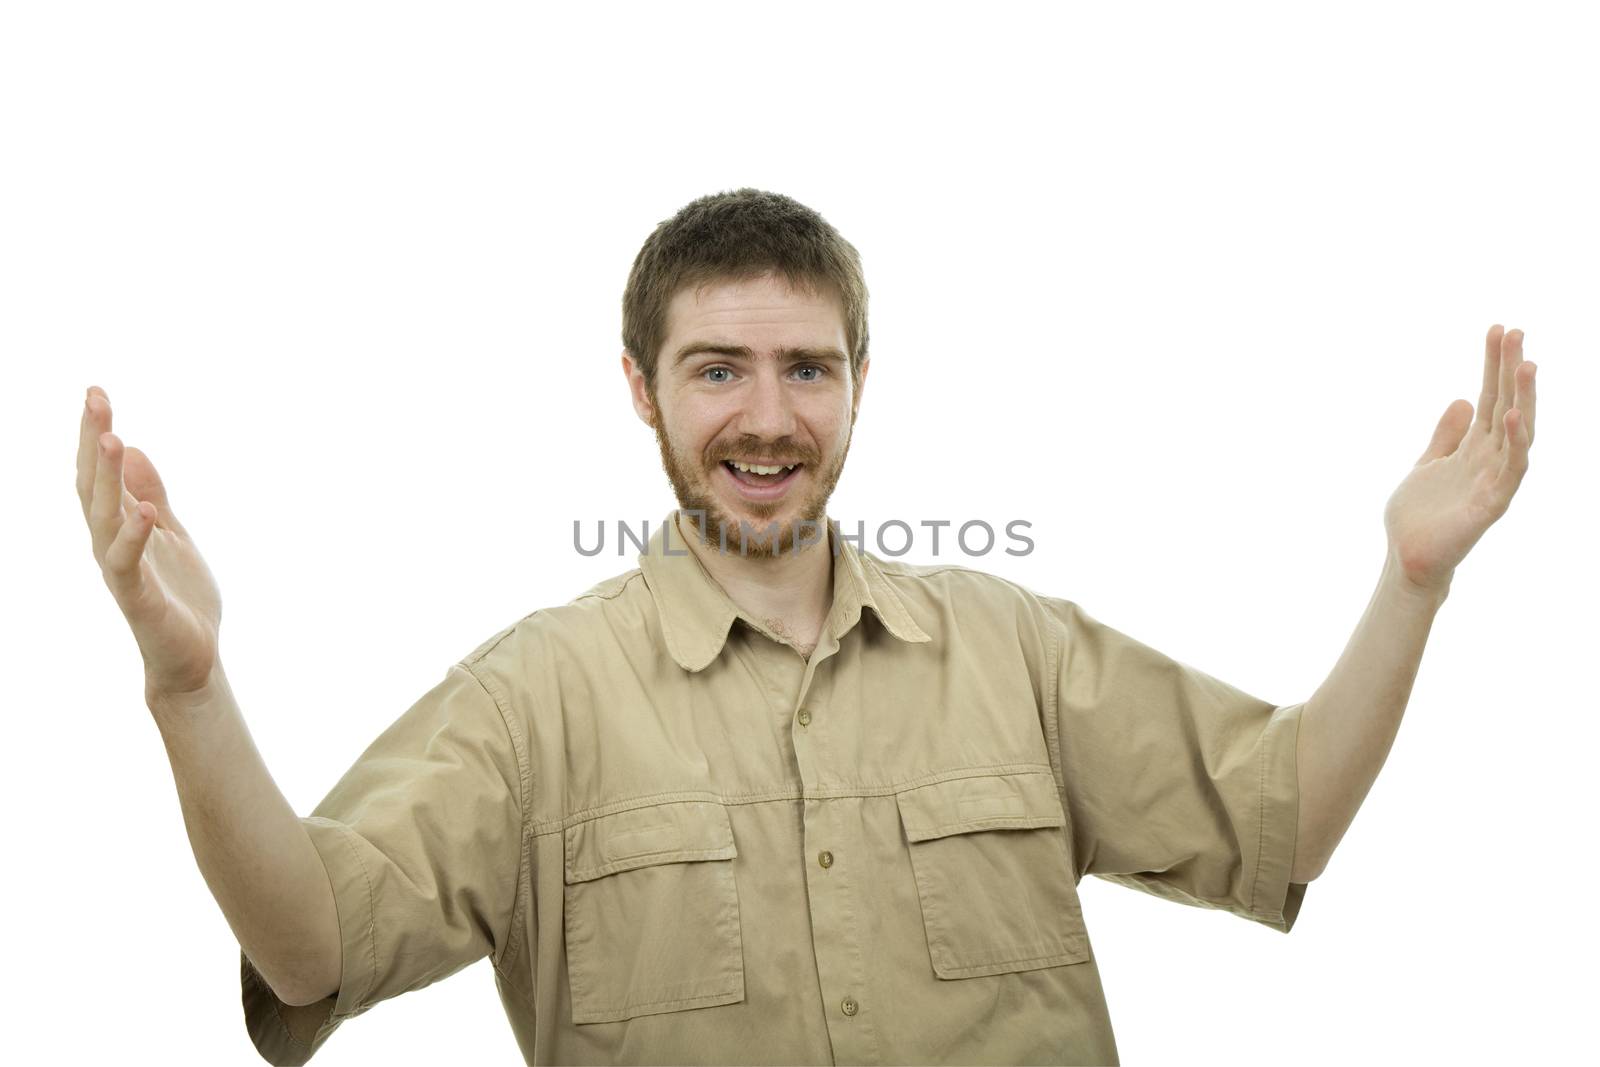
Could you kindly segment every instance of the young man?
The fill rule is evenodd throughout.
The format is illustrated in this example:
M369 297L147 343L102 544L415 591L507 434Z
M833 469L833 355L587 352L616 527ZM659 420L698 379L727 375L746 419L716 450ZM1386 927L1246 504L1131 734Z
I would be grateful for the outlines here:
M83 419L78 482L98 561L146 657L148 704L167 744L197 860L240 942L246 1024L260 1053L273 1064L303 1064L343 1021L489 956L512 1028L528 1063L1117 1062L1115 1043L1075 885L1089 872L1178 902L1223 909L1286 932L1385 759L1453 568L1506 507L1526 468L1533 427L1533 365L1521 361L1521 333L1489 330L1480 405L1450 404L1426 452L1387 504L1390 553L1367 611L1333 673L1307 702L1279 706L1247 695L1098 622L1076 605L964 567L885 563L827 525L826 504L843 468L868 373L867 295L856 250L816 213L781 195L745 189L698 199L657 228L637 256L624 296L623 367L637 414L654 429L678 502L632 570L490 636L378 738L307 818L296 818L260 763L216 657L217 590L147 458L115 439L106 395L91 388Z

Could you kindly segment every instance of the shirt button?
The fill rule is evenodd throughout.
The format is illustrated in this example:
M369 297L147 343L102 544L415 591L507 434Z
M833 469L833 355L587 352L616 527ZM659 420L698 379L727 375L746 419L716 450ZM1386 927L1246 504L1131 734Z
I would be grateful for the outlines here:
M830 851L824 850L819 853L818 858L819 865L824 868L830 868L833 863L833 855Z
M841 1011L847 1016L852 1016L856 1015L859 1009L858 1002L852 997L848 996L841 1002Z
M812 718L811 712L807 709L801 709L798 714L798 718L799 724L803 727L808 726Z

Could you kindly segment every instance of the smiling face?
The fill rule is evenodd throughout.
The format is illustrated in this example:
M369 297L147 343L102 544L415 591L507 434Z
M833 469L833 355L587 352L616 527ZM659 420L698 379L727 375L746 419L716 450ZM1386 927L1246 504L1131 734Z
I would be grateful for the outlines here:
M844 323L839 304L831 295L790 288L782 277L769 274L755 279L709 283L698 296L692 287L680 290L669 305L667 340L658 356L653 391L632 356L625 352L622 359L637 413L656 433L663 461L681 508L706 513L709 544L725 529L728 550L759 558L792 551L797 522L804 520L820 523L846 457L861 391L851 377ZM743 544L741 521L762 532L775 522L780 533L776 544L758 535ZM739 467L785 468L775 473L743 470Z

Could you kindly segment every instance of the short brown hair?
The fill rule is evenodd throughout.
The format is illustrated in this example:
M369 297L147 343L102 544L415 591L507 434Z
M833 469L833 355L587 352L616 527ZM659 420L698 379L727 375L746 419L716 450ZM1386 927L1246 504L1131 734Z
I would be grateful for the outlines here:
M868 352L867 291L857 249L817 212L784 195L747 187L700 197L657 226L637 254L624 291L622 339L654 391L657 359L667 338L667 312L674 295L686 287L700 288L717 281L743 281L773 272L791 285L817 294L830 293L840 300L853 378L858 386Z

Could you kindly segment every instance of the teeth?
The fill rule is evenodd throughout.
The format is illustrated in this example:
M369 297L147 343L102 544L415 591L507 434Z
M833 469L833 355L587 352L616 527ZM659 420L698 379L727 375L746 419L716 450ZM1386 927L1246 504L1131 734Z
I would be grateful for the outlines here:
M783 471L792 470L795 465L775 466L745 464L737 461L728 461L737 469L745 472L766 475L776 474Z

